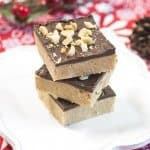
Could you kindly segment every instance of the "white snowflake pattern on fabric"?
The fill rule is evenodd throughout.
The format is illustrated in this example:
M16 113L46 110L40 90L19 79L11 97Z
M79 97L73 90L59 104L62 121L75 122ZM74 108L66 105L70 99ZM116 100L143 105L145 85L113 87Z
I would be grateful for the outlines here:
M32 35L33 34L26 34L22 36L20 40L21 44L25 45L32 44L34 43L34 39Z

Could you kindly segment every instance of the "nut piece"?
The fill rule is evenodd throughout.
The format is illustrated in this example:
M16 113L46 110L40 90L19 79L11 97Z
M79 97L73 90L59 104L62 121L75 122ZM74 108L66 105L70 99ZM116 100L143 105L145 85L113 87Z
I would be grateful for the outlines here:
M82 52L87 52L88 51L88 47L86 43L82 42L81 45Z
M88 36L91 36L92 35L92 31L88 29L84 28L83 28L79 31L78 35L80 38Z
M65 37L72 37L74 34L74 30L64 30L61 32L61 36L62 35Z
M52 53L53 57L56 58L57 57L56 53Z
M88 37L83 37L81 38L83 42L87 44L88 45L90 45L94 43L93 39L91 37L87 36Z
M54 44L58 44L60 39L60 38L59 34L57 30L53 30L55 31L53 33L49 32L47 35L47 39L48 37Z
M82 42L81 40L76 40L75 43L75 45L80 46Z
M72 37L66 37L68 38L64 39L62 43L63 43L63 45L67 46L68 45L73 41Z
M74 30L77 30L77 24L74 22L70 22L70 25L72 25Z
M67 50L65 47L62 47L60 52L62 53L66 53L66 49Z
M86 80L90 77L87 75L83 75L78 78L81 80Z
M66 30L74 30L74 27L71 25L65 25L64 28Z
M53 34L54 33L50 32L46 34L46 38L51 39L51 37Z
M74 56L75 54L75 47L72 45L70 49L67 54L67 56Z
M75 43L76 45L81 47L82 51L83 52L87 52L88 51L88 47L86 43L85 43L81 40L77 40Z
M48 43L47 48L49 48L49 49L53 47L53 44L49 44Z
M93 46L89 46L89 49L92 50L93 48Z
M48 29L44 26L40 26L39 29L39 30L44 36L48 33Z
M96 25L94 25L90 22L86 22L85 20L84 25L87 27L85 28L91 29L96 28Z
M72 40L71 45L75 46L77 44L73 41Z
M73 22L69 22L71 23L69 25L65 25L64 28L66 30L76 30L77 28L77 24Z
M61 31L63 30L63 27L61 23L57 23L56 28L57 29Z

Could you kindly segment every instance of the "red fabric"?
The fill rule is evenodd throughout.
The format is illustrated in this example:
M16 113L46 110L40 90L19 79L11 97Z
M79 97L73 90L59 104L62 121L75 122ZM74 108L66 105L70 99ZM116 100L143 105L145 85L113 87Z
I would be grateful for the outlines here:
M47 14L43 15L38 18L31 24L25 24L19 25L13 24L7 20L1 15L0 16L0 52L3 52L10 48L21 45L30 45L34 44L34 41L32 31L32 26L34 23L41 22L46 22L52 20L56 20L60 18L71 18L79 16L84 16L93 13L93 14L98 22L100 28L103 28L108 27L114 30L116 33L124 43L128 44L129 40L128 37L131 33L134 23L135 20L144 16L150 16L150 0L102 0L95 0L95 1L88 3L83 6L80 7L71 14L66 13L63 11L59 11L52 14ZM7 144L5 145L7 146L2 149L1 148L4 142L7 143L7 141L3 140L3 139L0 135L0 150L11 150L11 146ZM149 71L150 69L150 61L146 61Z
M1 149L3 141L3 139L0 135L0 149Z
M99 25L101 28L104 27L111 27L115 30L118 35L124 37L128 36L133 26L134 21L137 19L146 15L149 16L150 14L150 0L135 0L131 1L121 0L107 0L103 1L97 0L95 2L91 3L87 3L86 5L82 6L73 12L72 15L66 13L62 11L59 11L50 15L46 14L43 16L41 16L36 20L33 22L46 22L46 21L58 19L66 16L69 17L84 16L93 13L96 15L98 20L100 20ZM9 48L21 45L30 45L34 44L34 41L32 33L32 24L22 25L17 25L13 24L4 18L0 15L0 52L1 52L8 49ZM124 42L129 42L127 41L129 40L124 38ZM124 29L128 29L126 33Z
M0 138L0 150L12 150L12 146L9 144L8 144L6 139L4 139L1 135Z
M2 150L12 150L12 148L9 144Z

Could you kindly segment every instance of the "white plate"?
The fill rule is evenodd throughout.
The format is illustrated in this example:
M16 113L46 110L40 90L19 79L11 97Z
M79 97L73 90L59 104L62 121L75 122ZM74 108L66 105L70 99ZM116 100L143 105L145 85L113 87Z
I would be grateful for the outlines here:
M149 122L150 109L149 111L150 101L150 78L143 61L135 55L130 52L115 36L111 31L105 30L104 32L107 37L117 48L118 62L116 69L112 77L111 84L117 95L115 107L115 112L102 116L101 116L66 127L62 127L47 111L38 98L35 88L34 77L34 72L41 66L42 62L35 47L36 46L25 46L19 47L9 50L2 54L0 54L0 125L3 126L3 131L16 147L14 149L33 150L49 149L58 150L99 150L111 149L115 146L125 144L132 144L147 139L150 132Z

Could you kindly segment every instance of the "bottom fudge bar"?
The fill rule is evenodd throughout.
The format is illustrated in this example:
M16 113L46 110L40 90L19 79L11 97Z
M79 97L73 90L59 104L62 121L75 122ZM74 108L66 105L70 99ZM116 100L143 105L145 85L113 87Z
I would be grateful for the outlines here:
M62 98L80 105L81 106L85 106L92 107L95 103L101 93L102 89L106 87L107 86L111 76L112 72L109 72L98 74L89 75L89 77L81 80L80 77L79 77L68 79L57 81L54 82L46 67L46 65L43 65L41 68L36 71L35 78L36 87L38 90L42 90L55 97L60 97Z
M57 98L57 99L53 97L46 92L39 90L38 91L39 96L47 108L59 122L63 125L67 125L80 121L90 118L94 117L95 116L100 115L114 111L113 110L114 103L115 99L115 95L116 96L113 90L108 86L104 89L103 89L102 93L93 107L94 108L90 108L82 107L74 103L69 102L61 98Z

